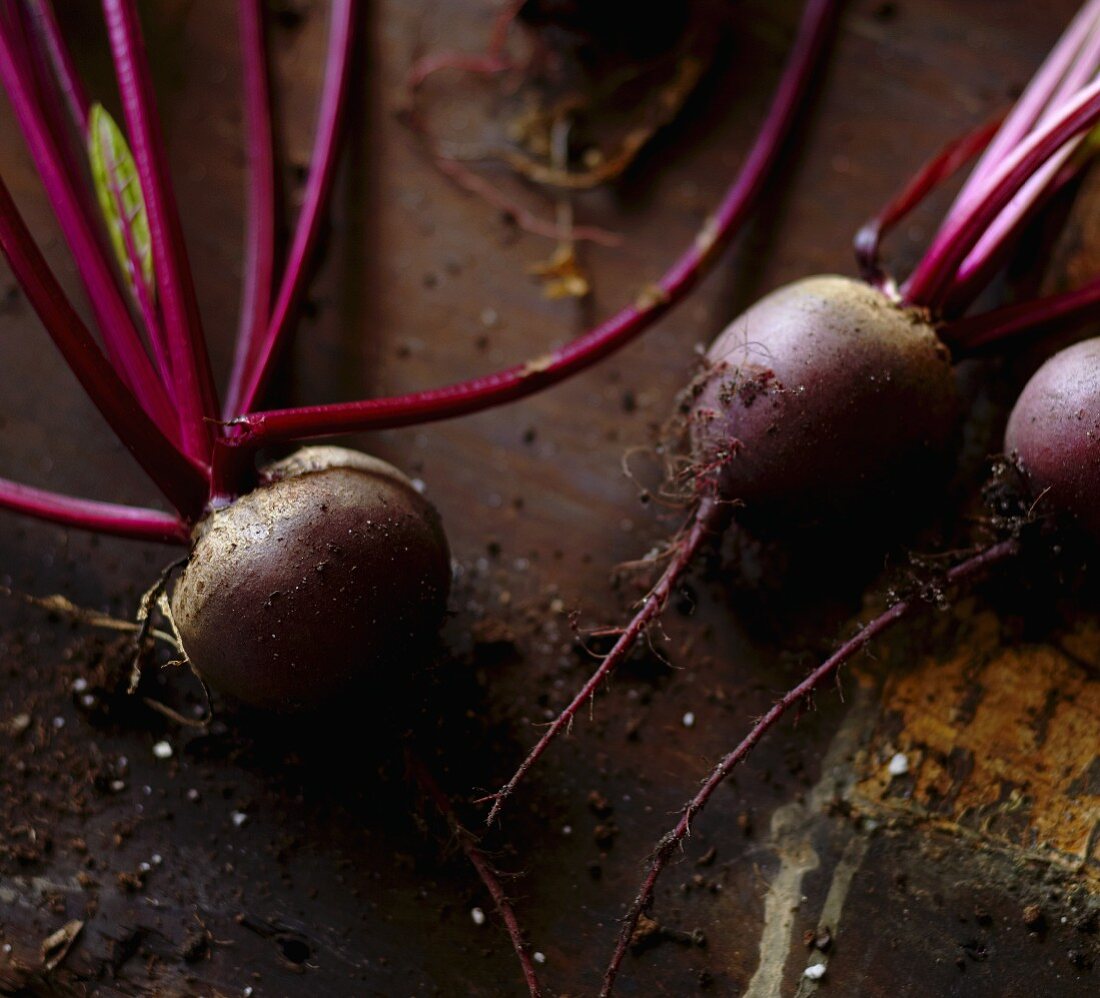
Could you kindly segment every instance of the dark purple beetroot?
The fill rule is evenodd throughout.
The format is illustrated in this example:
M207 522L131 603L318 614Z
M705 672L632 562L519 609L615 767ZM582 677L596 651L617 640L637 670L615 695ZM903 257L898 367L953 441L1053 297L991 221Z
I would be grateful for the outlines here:
M940 462L957 420L958 407L950 354L922 312L894 304L882 293L861 282L838 276L818 276L799 281L772 292L732 322L707 351L711 371L692 405L693 451L698 474L714 468L722 498L743 502L750 517L813 521L900 495Z
M1091 339L1076 344L1054 355L1035 373L1025 387L1011 413L1005 435L1005 452L1015 458L1028 481L1033 497L1070 520L1094 540L1100 540L1100 358L1100 339Z
M265 469L260 486L201 523L190 559L171 595L172 613L191 663L212 686L257 707L292 710L319 705L364 676L383 684L407 672L433 640L444 613L451 576L448 547L437 512L396 468L375 458L337 447L309 447Z

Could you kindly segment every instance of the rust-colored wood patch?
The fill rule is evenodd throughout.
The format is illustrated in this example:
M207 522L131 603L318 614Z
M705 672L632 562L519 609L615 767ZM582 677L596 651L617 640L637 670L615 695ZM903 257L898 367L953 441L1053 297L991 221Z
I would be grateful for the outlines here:
M1095 859L1095 831L1100 821L1100 686L1093 661L1100 645L1095 624L1082 624L1057 646L1006 643L996 614L983 610L972 618L965 641L958 642L954 654L923 658L913 670L887 677L882 693L883 713L863 762L863 773L856 787L857 797L890 810L898 808L980 834L982 838L1080 865ZM899 752L906 757L892 768L889 764Z

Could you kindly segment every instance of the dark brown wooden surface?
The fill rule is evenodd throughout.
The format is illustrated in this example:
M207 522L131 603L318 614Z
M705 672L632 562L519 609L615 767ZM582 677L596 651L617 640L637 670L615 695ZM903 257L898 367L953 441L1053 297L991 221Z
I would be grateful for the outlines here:
M1070 15L1073 3L853 1L791 159L752 225L694 297L637 344L569 384L496 413L357 441L424 480L448 527L459 572L438 673L426 703L403 716L380 681L334 720L268 723L226 712L207 733L181 729L110 691L126 652L114 639L12 600L0 605L0 994L519 995L515 960L483 890L405 776L401 747L406 730L472 825L476 791L497 785L591 664L573 643L571 612L587 627L616 622L639 589L634 576L615 589L608 575L667 536L676 518L642 505L619 467L626 450L647 446L693 368L694 350L755 297L783 281L818 271L850 272L854 229L941 143L995 111L1023 84ZM655 946L626 960L622 995L805 994L803 931L828 923L834 939L823 994L911 996L1087 995L1097 993L1096 850L1088 851L1100 801L1096 680L1100 642L1088 588L1056 600L1056 583L1012 577L906 628L796 725L786 724L716 798L657 894ZM583 248L595 295L585 303L546 301L526 271L553 250L442 180L398 118L404 70L425 50L483 45L492 3L370 4L366 50L327 249L281 396L304 402L414 389L528 357L632 298L691 237L737 164L760 117L796 18L795 4L738 3L720 62L679 119L617 186L577 198L578 219L623 233L620 249ZM957 518L932 511L919 531L791 553L742 542L693 576L691 593L655 640L672 665L639 656L520 792L502 827L487 840L531 939L549 995L593 995L647 850L711 761L857 617L885 562L962 537ZM164 117L208 334L219 371L228 366L239 285L242 169L235 32L227 3L146 4ZM151 490L84 400L4 270L0 276L0 473L76 494L152 503ZM125 618L172 552L67 532L5 515L0 520L0 582L29 595L54 593ZM288 191L307 160L324 43L324 3L288 2L273 34ZM978 406L948 507L977 490L1018 370L967 370ZM74 276L5 104L0 113L0 169L70 288ZM61 6L88 76L106 93L108 70L93 2ZM443 127L463 133L462 103L492 108L493 90L468 81L429 92ZM45 970L41 942L74 918L85 927L58 968ZM934 217L924 213L893 240L897 266L916 256ZM199 702L187 679L170 670L146 685L175 704ZM908 754L911 775L886 782L883 767L896 750ZM634 465L653 482L657 466L643 453ZM173 745L171 760L153 758L159 739ZM553 205L517 188L544 215Z

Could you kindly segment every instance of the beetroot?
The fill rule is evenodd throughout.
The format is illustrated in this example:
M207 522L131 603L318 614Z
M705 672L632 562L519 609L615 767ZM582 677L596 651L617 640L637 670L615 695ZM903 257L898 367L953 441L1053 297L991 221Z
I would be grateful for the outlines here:
M1017 461L1028 482L1039 511L1049 508L1076 526L1095 541L1100 540L1100 402L1100 339L1089 339L1061 351L1049 359L1028 382L1010 414L1005 436L1005 452Z
M437 512L396 468L377 459L338 447L309 447L262 470L258 487L199 523L190 559L171 596L172 612L190 662L211 685L256 706L285 710L318 705L362 676L385 687L387 675L401 672L425 650L443 617L450 581L449 551Z
M959 410L950 354L921 310L896 304L864 283L836 275L803 279L769 294L732 322L709 348L702 392L692 403L693 455L700 468L717 470L717 493L744 504L747 517L789 520L819 519L906 489L923 472L941 459Z

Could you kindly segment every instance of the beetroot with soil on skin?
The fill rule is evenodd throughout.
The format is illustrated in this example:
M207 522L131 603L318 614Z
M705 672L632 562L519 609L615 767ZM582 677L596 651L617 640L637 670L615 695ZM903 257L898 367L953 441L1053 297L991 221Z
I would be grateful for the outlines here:
M914 489L942 459L957 421L958 407L950 354L921 310L899 304L867 284L836 276L817 276L778 289L733 321L707 352L708 367L689 390L682 409L692 433L688 489L692 505L684 525L670 544L662 573L589 679L546 729L510 779L491 797L490 824L532 767L663 610L677 582L703 544L727 527L732 506L746 522L791 528L831 518L859 531L868 524L855 520L878 502L889 517L896 512L893 500Z
M1010 415L1005 436L1005 451L1018 462L1041 512L1045 505L1077 526L1093 540L1100 540L1100 359L1100 337L1075 344L1048 359L1027 383Z
M372 457L336 447L310 447L266 468L260 486L201 523L190 559L171 596L173 615L191 664L214 687L252 705L285 711L320 705L365 676L384 684L404 674L431 643L444 613L451 575L447 543L436 511L395 467Z
M732 322L708 350L702 391L692 404L693 452L697 466L714 469L718 496L744 504L749 518L814 520L900 492L941 461L960 411L950 354L921 310L897 304L865 283L838 276L817 276L798 281L768 295Z

